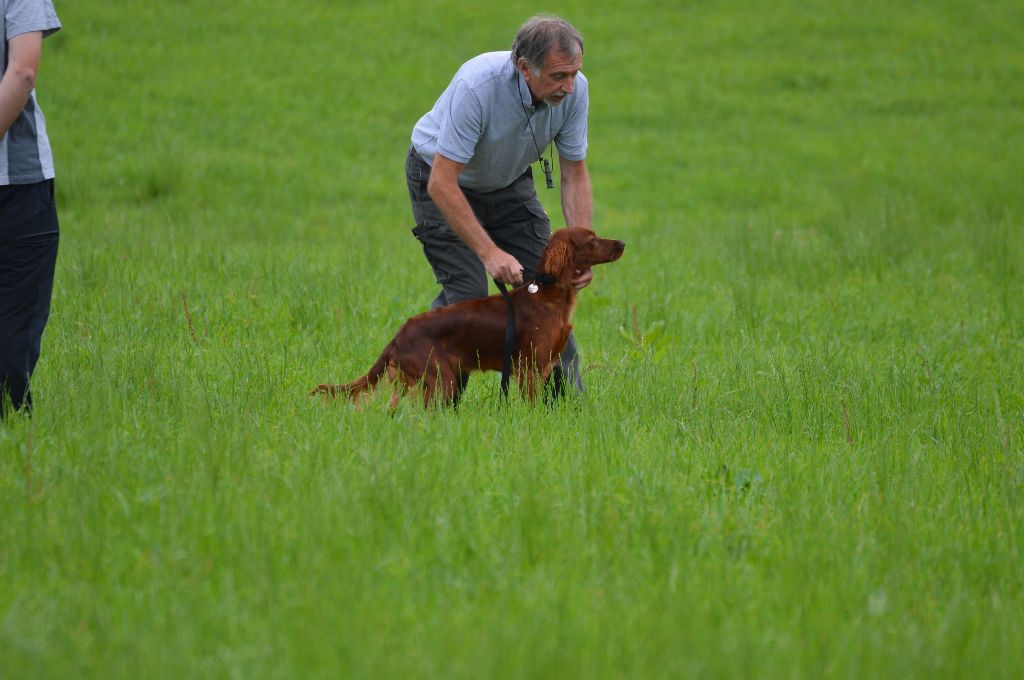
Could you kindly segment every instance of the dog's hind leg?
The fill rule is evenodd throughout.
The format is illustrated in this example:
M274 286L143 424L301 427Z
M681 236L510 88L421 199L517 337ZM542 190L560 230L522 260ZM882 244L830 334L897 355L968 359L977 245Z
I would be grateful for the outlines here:
M392 393L389 399L388 409L393 412L397 407L400 399L406 395L410 387L410 382L407 376L399 369L393 366L389 366L388 371L388 379L392 387Z
M402 396L404 395L405 391L404 387L397 385L394 385L392 393L388 403L388 409L392 411L396 409Z
M453 383L453 392L451 402L452 409L457 409L461 400L461 397L464 392L469 380L469 373L462 371L461 367L455 372L455 379Z
M423 383L424 397L424 405L429 406L433 401L442 406L456 406L462 391L462 377L460 371L447 359L435 359L429 366L428 370L424 375Z

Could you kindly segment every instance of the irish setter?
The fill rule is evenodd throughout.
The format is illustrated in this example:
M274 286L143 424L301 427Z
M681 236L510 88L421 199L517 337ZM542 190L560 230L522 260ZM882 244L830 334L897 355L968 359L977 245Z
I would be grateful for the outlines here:
M396 388L389 404L394 407L402 393L422 383L424 405L436 400L445 405L458 401L462 374L477 371L502 371L508 305L500 294L488 297L453 304L411 317L386 347L365 376L345 385L320 384L311 394L332 397L343 393L355 401L372 389L386 372ZM538 385L548 378L572 328L571 319L576 305L577 291L571 284L576 270L617 260L623 254L625 245L622 241L598 238L593 231L583 228L561 229L552 235L538 265L538 279L555 282L519 287L510 292L516 323L516 344L513 354L513 371L523 396L532 402L536 400Z

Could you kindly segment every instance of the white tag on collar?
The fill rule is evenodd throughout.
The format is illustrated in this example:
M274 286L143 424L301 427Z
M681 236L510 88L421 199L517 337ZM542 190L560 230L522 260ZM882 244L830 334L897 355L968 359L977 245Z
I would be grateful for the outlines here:
M539 286L535 283L530 283L527 288L528 292L532 294L537 293L539 290Z

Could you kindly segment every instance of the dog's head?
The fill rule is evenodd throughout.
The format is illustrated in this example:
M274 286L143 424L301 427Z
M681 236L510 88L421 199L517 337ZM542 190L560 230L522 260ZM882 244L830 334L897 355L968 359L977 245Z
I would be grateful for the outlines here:
M550 238L539 265L540 272L558 278L559 285L568 286L574 277L575 271L619 259L623 254L625 245L623 241L599 238L592 230L584 228L566 228L555 232Z

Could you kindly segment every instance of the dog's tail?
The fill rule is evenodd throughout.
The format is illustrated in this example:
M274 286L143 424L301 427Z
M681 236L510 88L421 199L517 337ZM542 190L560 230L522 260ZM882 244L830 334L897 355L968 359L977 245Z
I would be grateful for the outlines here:
M345 394L354 401L361 395L372 390L383 376L394 354L394 339L385 348L376 361L366 374L355 381L342 385L322 384L310 392L311 396L323 395L332 398L341 394Z

